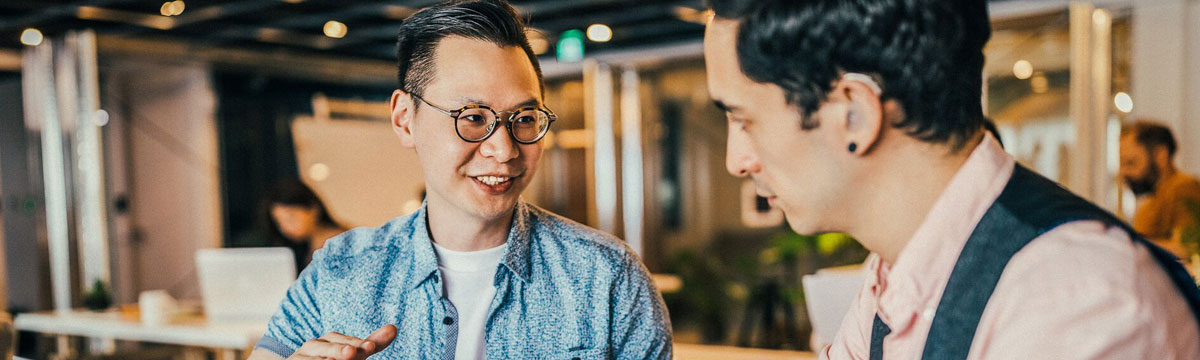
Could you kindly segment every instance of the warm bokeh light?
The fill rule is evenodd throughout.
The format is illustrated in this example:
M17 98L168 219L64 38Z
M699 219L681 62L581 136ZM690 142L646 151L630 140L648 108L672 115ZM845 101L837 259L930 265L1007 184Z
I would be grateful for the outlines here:
M312 180L317 181L323 181L327 179L330 175L330 169L327 164L321 163L316 163L311 165L309 169L309 176Z
M1029 61L1025 60L1019 60L1014 63L1013 70L1015 77L1022 80L1029 79L1033 74L1034 69L1032 65Z
M588 27L586 31L587 36L589 40L596 42L606 42L611 40L613 34L611 28L606 25L602 24L593 24Z
M94 124L101 127L106 125L109 123L110 117L109 113L103 109L98 109L94 114Z
M1043 72L1035 72L1032 76L1030 80L1030 84L1033 92L1039 94L1046 93L1049 89L1049 83L1048 79Z
M526 33L531 50L537 55L542 55L548 52L550 46L549 42L541 32L533 29L527 29Z
M40 45L44 38L43 35L39 30L32 28L28 28L23 31L20 38L21 43L28 46L35 46Z
M345 24L338 21L331 20L326 22L323 28L323 31L326 36L332 38L343 38L346 34L348 30L347 26Z
M182 14L186 7L184 1L180 0L164 2L160 8L160 14L164 16L176 16Z
M1110 21L1111 17L1108 11L1104 9L1095 9L1093 12L1093 23L1098 26L1103 26L1107 25Z
M1133 108L1133 101L1130 95L1124 92L1118 92L1114 98L1114 104L1117 109L1118 110L1124 113L1130 113Z

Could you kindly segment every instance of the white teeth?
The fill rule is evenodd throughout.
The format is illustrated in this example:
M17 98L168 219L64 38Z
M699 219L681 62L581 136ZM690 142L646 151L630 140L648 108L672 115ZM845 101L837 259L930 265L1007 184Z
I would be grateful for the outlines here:
M489 176L479 176L474 178L481 182L491 186L497 185L504 182L505 182L511 179L509 177Z

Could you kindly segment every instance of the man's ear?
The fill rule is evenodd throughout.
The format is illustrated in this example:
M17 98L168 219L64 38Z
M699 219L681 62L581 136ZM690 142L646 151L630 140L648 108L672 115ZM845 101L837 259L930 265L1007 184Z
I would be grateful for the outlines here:
M1169 152L1166 146L1161 145L1159 146L1155 146L1153 150L1150 152L1151 160L1161 169L1166 169L1171 166L1171 157Z
M414 135L412 130L413 120L413 116L415 112L415 105L411 97L407 92L398 89L393 92L390 101L390 118L392 127L398 136L402 145L409 148L413 148L415 143Z
M847 80L839 83L835 91L839 92L839 96L846 106L846 112L839 122L836 117L833 125L841 126L846 151L856 156L865 154L871 150L877 142L884 126L884 119L883 108L879 96L872 87L859 81Z

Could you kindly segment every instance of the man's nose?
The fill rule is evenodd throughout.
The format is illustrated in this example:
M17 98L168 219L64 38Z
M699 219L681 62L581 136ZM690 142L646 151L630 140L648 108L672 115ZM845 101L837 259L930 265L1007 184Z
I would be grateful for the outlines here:
M761 164L757 156L751 148L744 134L738 134L731 131L727 141L727 147L726 164L727 170L731 175L739 177L746 177L761 170Z
M481 155L495 159L498 163L505 163L519 156L519 150L516 143L512 138L507 128L503 123L499 123L494 133L488 138L481 143L480 148Z

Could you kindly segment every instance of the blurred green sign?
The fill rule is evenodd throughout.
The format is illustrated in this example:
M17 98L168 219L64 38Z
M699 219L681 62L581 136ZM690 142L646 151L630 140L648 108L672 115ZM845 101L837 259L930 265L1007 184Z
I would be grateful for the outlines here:
M563 32L560 37L556 47L558 62L577 62L582 60L584 56L584 35L583 31L576 29Z

